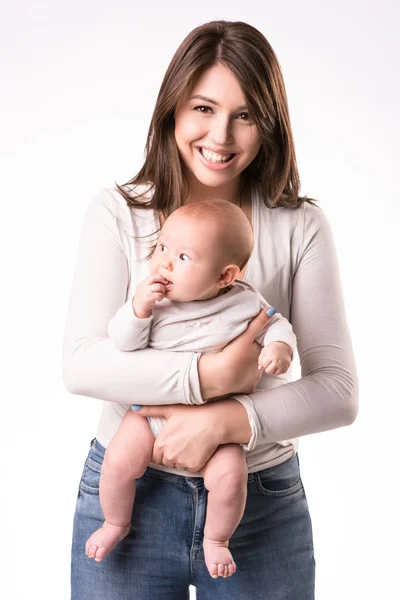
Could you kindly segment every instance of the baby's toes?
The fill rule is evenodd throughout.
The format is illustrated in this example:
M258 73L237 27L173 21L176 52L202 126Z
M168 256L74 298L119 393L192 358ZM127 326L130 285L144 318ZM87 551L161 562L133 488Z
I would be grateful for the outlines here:
M214 578L218 578L218 565L214 563L211 566L210 571L210 575Z
M98 547L95 556L95 561L97 561L97 562L102 560L106 554L106 549L103 547Z
M96 545L90 545L89 547L88 554L89 558L95 558L98 548L98 546Z
M223 577L225 572L225 568L227 567L221 563L219 563L218 566L218 576Z

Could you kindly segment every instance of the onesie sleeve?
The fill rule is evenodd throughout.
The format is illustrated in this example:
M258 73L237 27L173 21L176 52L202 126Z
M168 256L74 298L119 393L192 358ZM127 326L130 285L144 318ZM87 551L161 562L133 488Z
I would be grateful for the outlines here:
M108 327L108 335L117 348L122 351L132 351L147 348L153 318L152 314L149 318L139 318L135 315L132 304L132 299L130 299L119 308L114 316L110 321Z
M351 424L356 419L358 408L358 380L351 340L346 317L334 240L330 226L323 212L317 207L308 204L304 207L303 236L302 250L292 282L291 321L297 340L301 371L301 379L273 389L256 391L250 395L237 395L233 396L243 404L247 411L252 429L252 437L244 449L252 450L256 445L291 439Z
M109 338L108 329L110 320L125 302L130 277L128 239L125 229L128 225L128 220L121 212L128 211L130 220L129 207L123 209L108 190L103 190L90 203L85 215L69 302L63 343L62 374L65 387L71 393L100 399L126 405L131 403L157 405L173 403L192 404L203 403L196 365L201 354L190 352L169 352L148 348L132 352L121 352Z

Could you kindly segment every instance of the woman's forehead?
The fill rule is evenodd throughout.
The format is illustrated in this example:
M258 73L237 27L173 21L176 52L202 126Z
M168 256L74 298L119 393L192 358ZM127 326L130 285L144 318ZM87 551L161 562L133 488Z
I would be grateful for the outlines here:
M184 96L187 101L194 96L203 96L207 101L211 101L217 105L231 99L242 109L246 107L246 98L238 80L232 71L226 65L218 64L208 68L186 91Z

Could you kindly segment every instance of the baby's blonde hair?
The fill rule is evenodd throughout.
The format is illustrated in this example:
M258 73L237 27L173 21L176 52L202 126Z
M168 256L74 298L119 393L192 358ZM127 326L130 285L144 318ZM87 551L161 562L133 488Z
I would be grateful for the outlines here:
M248 219L240 208L236 205L228 201L220 199L213 200L204 200L183 205L173 212L171 216L176 215L188 216L204 222L208 220L219 226L219 237L221 245L221 255L226 264L235 264L242 270L248 261L252 252L254 242L252 226Z

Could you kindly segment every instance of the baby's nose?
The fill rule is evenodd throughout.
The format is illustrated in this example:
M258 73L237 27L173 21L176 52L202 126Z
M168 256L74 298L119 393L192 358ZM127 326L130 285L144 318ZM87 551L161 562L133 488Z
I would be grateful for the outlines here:
M169 271L172 270L172 264L171 260L164 260L161 264L163 268L164 268Z

